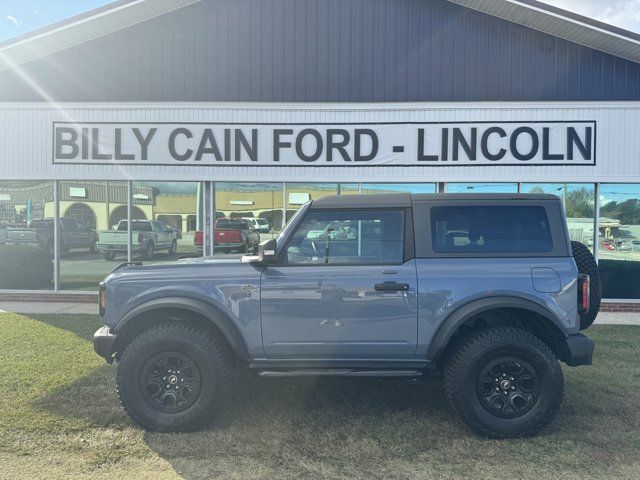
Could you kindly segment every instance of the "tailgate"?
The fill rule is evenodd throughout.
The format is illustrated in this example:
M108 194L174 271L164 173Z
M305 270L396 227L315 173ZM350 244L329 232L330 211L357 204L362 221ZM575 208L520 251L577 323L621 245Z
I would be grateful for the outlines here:
M98 245L118 245L127 244L128 232L126 231L100 231L98 239ZM134 234L134 236L134 242L136 239Z
M243 242L242 232L240 230L230 229L216 229L214 232L215 243L217 244L232 243L237 244Z

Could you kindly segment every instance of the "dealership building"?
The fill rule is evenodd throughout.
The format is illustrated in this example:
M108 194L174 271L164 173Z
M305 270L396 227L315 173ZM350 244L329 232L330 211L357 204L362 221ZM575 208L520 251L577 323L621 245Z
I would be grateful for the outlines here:
M543 192L556 194L564 200L571 237L590 246L601 266L606 298L634 302L640 295L640 36L533 0L123 0L0 44L0 242L38 218L67 218L99 233L113 228L124 218L158 220L181 233L178 254L159 253L152 261L163 262L194 253L195 232L203 231L205 254L215 254L213 217L266 218L273 236L306 201L328 195L389 192ZM64 248L62 227L56 223L55 274L49 290L59 293L95 290L97 282L121 259L110 262L93 252Z

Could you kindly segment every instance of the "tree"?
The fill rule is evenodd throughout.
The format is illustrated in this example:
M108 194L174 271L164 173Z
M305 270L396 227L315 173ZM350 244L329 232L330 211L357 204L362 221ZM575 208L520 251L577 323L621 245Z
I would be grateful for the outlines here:
M565 203L565 208L567 216L571 218L588 218L594 216L594 194L593 190L582 187L584 188L568 191L564 199Z

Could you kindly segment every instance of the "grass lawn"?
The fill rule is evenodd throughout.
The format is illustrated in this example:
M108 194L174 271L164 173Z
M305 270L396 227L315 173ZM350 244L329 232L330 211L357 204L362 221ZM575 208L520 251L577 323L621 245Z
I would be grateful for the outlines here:
M92 352L91 337L99 322L96 316L48 316L0 314L0 478L105 478L148 479L183 478L293 479L312 478L438 478L531 479L640 478L640 327L606 326L593 327L589 332L598 344L593 367L565 368L566 400L555 422L539 437L524 440L494 441L479 439L461 424L444 401L439 380L415 381L388 379L260 379L243 372L226 410L213 414L215 421L204 431L188 434L151 434L136 428L119 407L114 386L114 367L106 365Z

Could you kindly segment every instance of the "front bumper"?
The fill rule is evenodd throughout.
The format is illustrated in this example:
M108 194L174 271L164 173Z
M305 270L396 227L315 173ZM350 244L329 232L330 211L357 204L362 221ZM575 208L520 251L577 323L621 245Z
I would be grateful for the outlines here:
M95 332L93 339L94 349L97 354L105 359L109 363L113 363L113 346L116 340L117 336L109 331L108 326L103 326Z
M590 338L580 333L567 337L567 357L565 363L568 365L573 367L581 365L592 365L592 357L595 346L594 341Z

